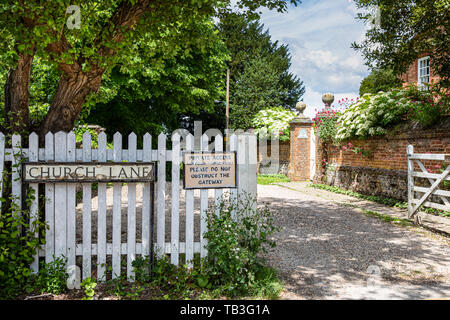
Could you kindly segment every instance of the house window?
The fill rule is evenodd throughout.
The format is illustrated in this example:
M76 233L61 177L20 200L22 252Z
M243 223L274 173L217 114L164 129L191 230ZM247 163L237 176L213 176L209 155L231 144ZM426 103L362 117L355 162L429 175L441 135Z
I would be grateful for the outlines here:
M424 89L428 88L423 84L427 83L430 83L430 57L428 56L418 59L418 86Z

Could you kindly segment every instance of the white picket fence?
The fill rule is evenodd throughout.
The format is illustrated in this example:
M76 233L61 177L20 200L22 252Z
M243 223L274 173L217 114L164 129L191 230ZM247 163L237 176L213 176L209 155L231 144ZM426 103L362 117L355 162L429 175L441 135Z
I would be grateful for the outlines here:
M407 148L408 168L408 217L410 218L416 215L421 206L433 208L446 211L450 211L450 191L440 189L439 185L445 181L450 181L450 154L436 154L424 153L422 154L414 153L414 147L410 144ZM434 161L448 165L442 173L433 173L429 172L422 162L424 160ZM429 187L417 186L415 182L416 178L423 178L427 179L430 185ZM433 202L430 196L434 195L441 199L442 203ZM421 171L416 171L415 162L420 170ZM415 198L415 195L420 195L419 198Z
M55 134L49 133L45 136L45 148L39 148L37 133L32 133L29 137L29 148L23 148L20 135L12 135L11 144L12 148L5 148L5 136L0 133L0 171L3 175L4 163L10 161L13 165L12 180L12 192L17 206L21 208L23 199L20 166L14 166L21 158L31 162L147 162L154 161L157 165L155 188L155 212L153 212L151 194L152 183L143 183L141 239L136 239L136 183L128 183L127 230L127 243L121 241L121 231L122 183L113 183L112 232L112 242L107 244L107 183L98 183L98 213L97 230L92 230L91 221L91 207L92 183L82 183L83 204L82 221L76 220L76 183L45 183L45 220L49 227L45 234L45 244L37 254L31 268L35 274L39 269L38 258L43 257L47 263L63 255L67 258L69 266L76 265L78 255L82 260L82 275L83 279L93 276L92 257L96 255L97 275L98 280L105 279L107 256L112 257L112 278L121 276L121 258L126 255L127 275L130 280L133 276L132 263L137 255L149 256L154 237L151 225L152 217L156 218L154 250L161 256L169 253L171 263L178 265L180 261L180 254L185 254L185 260L190 268L196 252L202 257L206 256L206 241L203 236L206 229L205 213L208 208L208 190L200 190L200 242L194 242L194 190L185 190L185 225L180 227L180 165L182 161L182 151L224 151L223 137L219 135L215 136L214 143L210 144L207 134L201 137L201 148L194 148L194 137L190 134L182 138L177 134L172 135L172 151L166 148L166 137L163 133L157 137L158 145L157 150L152 150L152 135L146 134L143 138L143 150L137 149L137 136L133 133L128 136L128 149L122 149L122 136L119 132L114 135L112 149L107 148L106 133L98 134L98 149L91 149L91 136L88 132L83 135L82 149L76 149L75 133L59 132ZM229 190L230 197L237 200L238 194L248 193L256 198L256 137L248 133L230 136L229 142L225 146L225 151L237 151L237 182L238 188ZM171 219L170 242L165 242L166 232L166 166L167 162L172 162L171 201ZM38 184L30 184L30 188L34 189L35 197L30 206L31 222L38 219ZM221 200L226 190L216 188L214 195L216 203ZM76 240L76 225L82 223L82 243ZM180 228L185 228L185 242L180 242ZM92 231L97 231L97 243L92 243ZM3 190L0 181L0 198Z

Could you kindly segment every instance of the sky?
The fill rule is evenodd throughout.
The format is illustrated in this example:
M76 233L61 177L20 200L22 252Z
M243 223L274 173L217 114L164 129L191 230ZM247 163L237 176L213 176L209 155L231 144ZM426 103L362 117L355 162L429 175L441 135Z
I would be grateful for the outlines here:
M323 105L321 98L324 93L329 92L335 94L335 103L342 98L355 99L358 95L361 80L369 74L368 70L361 55L350 47L353 41L359 42L364 38L366 27L363 22L356 20L357 9L352 0L303 0L301 4L296 7L291 5L287 13L279 13L266 9L262 10L261 21L272 36L273 41L277 40L281 43L288 45L292 56L291 72L295 74L305 83L306 92L302 99L306 103L307 108L304 114L313 118L317 109L321 109Z

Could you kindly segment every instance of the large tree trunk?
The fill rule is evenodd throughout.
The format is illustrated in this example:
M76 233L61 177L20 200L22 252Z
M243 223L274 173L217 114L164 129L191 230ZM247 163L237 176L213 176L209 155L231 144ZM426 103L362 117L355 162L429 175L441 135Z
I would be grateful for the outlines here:
M99 91L103 71L99 70L92 72L84 73L75 65L71 65L70 68L76 70L65 70L61 75L57 90L50 107L48 114L41 125L40 132L41 142L45 136L49 132L55 133L59 131L63 131L67 132L73 129L74 123L82 110L82 106L85 101L88 94Z
M4 90L5 94L4 109L4 114L6 121L6 126L5 130L14 132L23 133L28 129L29 121L29 85L33 60L34 56L27 54L20 54L19 57L16 68L9 71Z

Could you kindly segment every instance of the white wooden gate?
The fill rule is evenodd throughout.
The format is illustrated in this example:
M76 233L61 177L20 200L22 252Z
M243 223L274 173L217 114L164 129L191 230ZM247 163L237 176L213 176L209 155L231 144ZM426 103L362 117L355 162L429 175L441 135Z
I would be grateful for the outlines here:
M414 147L410 144L407 148L408 166L408 217L410 218L416 215L421 206L429 207L446 211L450 211L450 191L440 189L439 185L445 181L450 181L450 154L420 154L414 153ZM430 160L446 164L446 167L442 173L430 173L421 161L422 160ZM426 178L430 184L430 187L417 186L415 183L415 178ZM442 203L433 202L430 198L433 194L434 195L441 199ZM415 171L415 162L420 170L421 171ZM415 198L415 194L419 194L420 198Z
M170 253L170 261L177 266L180 262L180 254L184 254L187 265L191 268L195 252L202 257L206 256L206 241L203 236L206 229L205 212L208 208L208 190L200 190L200 242L194 242L194 190L185 190L185 225L180 226L180 165L182 161L182 151L224 151L223 138L220 134L215 137L214 143L210 144L207 134L202 136L202 150L194 150L194 137L190 134L184 137L177 134L172 135L172 150L166 150L166 135L160 134L157 138L158 149L152 151L152 135L146 134L143 138L143 149L137 149L137 136L133 133L128 136L128 149L122 149L122 135L117 132L114 136L112 149L107 148L106 133L98 134L98 149L91 149L91 136L88 132L83 135L83 147L77 150L75 133L59 132L55 134L48 133L45 138L45 148L39 148L37 134L33 133L29 136L29 148L23 148L20 135L12 135L11 144L12 148L5 148L5 136L0 132L0 171L3 177L4 162L16 164L22 159L26 159L30 162L147 162L154 161L157 165L155 200L155 208L153 213L150 183L143 183L140 239L136 235L136 183L128 183L128 205L122 208L122 183L113 183L112 189L113 199L111 224L107 222L107 183L98 183L98 192L97 230L93 230L91 223L92 183L82 183L82 219L76 219L76 185L72 183L45 183L45 220L49 227L45 234L45 244L37 254L31 267L33 274L39 271L38 259L42 256L46 263L53 261L55 257L66 256L69 266L77 264L77 257L81 257L82 279L90 277L95 273L92 269L92 257L96 256L97 276L99 280L105 279L107 257L111 257L112 278L120 277L122 257L126 256L127 275L130 280L133 276L132 263L137 255L149 256L151 252L150 247L154 240L154 248L160 256ZM245 192L256 198L256 136L247 133L231 136L224 150L237 152L237 180L238 188L228 190L232 199ZM22 207L22 185L19 165L12 168L12 192L17 206ZM34 189L35 197L30 206L31 222L38 218L38 184L30 184L30 188ZM166 198L166 166L167 162L172 162L171 196ZM166 243L166 203L170 200L171 205L170 210L171 224L170 241ZM127 242L122 242L122 212L127 209ZM216 203L222 199L225 190L215 189L213 198ZM82 223L82 240L76 239L76 226ZM107 228L112 228L112 242L107 242ZM185 242L180 242L180 227L185 233ZM92 243L93 231L97 236L97 243ZM151 221L156 217L156 225L153 231ZM0 198L2 195L2 180L0 178ZM182 150L183 139L186 143L186 150Z

